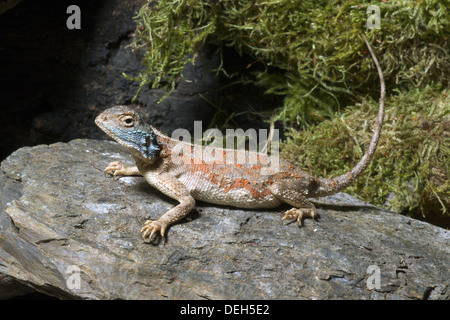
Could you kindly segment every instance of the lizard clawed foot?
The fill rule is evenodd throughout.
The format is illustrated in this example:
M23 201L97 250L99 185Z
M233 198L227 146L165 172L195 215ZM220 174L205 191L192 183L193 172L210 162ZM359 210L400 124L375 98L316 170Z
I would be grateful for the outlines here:
M293 208L291 209L286 211L281 223L284 223L285 220L290 219L297 220L298 227L302 226L302 222L303 218L309 217L313 219L317 218L317 212L315 208Z
M163 238L164 236L167 225L159 221L157 221L147 220L141 230L141 235L144 241L144 242L149 243L151 242L157 231L158 233L158 230Z
M136 167L124 165L122 162L118 161L113 161L115 162L111 162L105 169L104 172L105 176L108 174L113 175L113 176L115 180L118 175L128 176L133 175L140 175L139 171Z
M117 175L121 175L125 171L125 166L119 161L113 161L115 162L111 162L105 169L104 172L105 176L109 174L116 178Z

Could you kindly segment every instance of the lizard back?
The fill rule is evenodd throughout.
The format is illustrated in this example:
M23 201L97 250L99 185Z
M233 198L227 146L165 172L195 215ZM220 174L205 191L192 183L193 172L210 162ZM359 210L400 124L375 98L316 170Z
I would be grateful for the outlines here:
M276 181L287 180L295 181L298 185L307 190L309 186L316 184L317 180L289 163L280 159L276 159L264 153L242 150L228 149L196 145L173 139L164 135L156 129L152 128L162 149L160 154L162 162L155 164L163 170L169 172L184 184L195 198L201 200L217 204L223 204L247 208L259 208L276 207L281 203L272 192L272 186Z

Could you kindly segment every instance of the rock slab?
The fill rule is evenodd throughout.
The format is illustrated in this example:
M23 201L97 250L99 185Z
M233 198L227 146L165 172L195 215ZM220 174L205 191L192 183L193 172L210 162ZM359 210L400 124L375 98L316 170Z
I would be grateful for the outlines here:
M289 207L272 210L244 210L198 202L195 209L183 220L169 229L167 239L151 244L143 243L139 230L146 219L156 219L177 203L148 185L142 177L124 177L117 180L104 176L103 170L112 160L133 164L131 156L114 142L85 139L19 149L1 163L0 184L0 297L13 296L12 283L28 290L32 289L63 299L373 299L449 299L450 232L435 226L376 208L343 194L316 200L319 216L318 221L306 220L302 229L294 224L280 225L282 211Z

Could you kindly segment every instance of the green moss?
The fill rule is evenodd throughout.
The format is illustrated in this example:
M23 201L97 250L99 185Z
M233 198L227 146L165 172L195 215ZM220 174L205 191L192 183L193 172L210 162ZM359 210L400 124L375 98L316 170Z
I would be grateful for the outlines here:
M382 205L397 212L409 212L416 216L427 215L434 208L447 213L450 207L450 155L450 90L428 86L421 89L414 89L410 91L398 92L386 101L387 109L381 138L374 158L365 172L346 192L353 194L371 203ZM300 132L291 129L287 141L281 145L281 156L307 171L319 176L333 177L344 173L353 167L362 156L371 139L373 123L378 111L378 103L370 99L347 109L346 113L331 121L325 121L316 126Z
M208 35L214 32L215 26L213 16L208 14L211 7L206 2L198 1L160 1L155 4L149 1L142 6L137 16L137 27L133 45L134 49L145 48L145 53L142 63L147 68L136 77L125 76L130 79L141 82L139 90L145 85L151 84L153 89L161 86L168 91L164 99L175 87L176 81L181 75L186 64L195 62L196 54L203 45Z
M166 89L172 90L186 63L195 61L195 55L206 40L220 47L230 46L240 53L252 57L254 62L246 67L253 72L252 81L267 89L268 93L280 94L286 97L284 105L280 109L276 120L291 121L306 123L326 117L332 117L335 111L353 101L361 101L360 96L366 94L368 89L378 90L378 79L361 35L368 32L368 38L376 50L389 87L421 86L434 83L449 84L450 64L448 57L449 1L438 0L372 1L349 0L345 1L289 0L268 1L248 0L203 1L195 0L159 0L156 5L144 4L137 17L138 26L135 47L145 48L146 52L143 62L146 68L136 79L143 85L151 83L154 88L163 82ZM366 30L368 5L378 5L381 11L381 29Z

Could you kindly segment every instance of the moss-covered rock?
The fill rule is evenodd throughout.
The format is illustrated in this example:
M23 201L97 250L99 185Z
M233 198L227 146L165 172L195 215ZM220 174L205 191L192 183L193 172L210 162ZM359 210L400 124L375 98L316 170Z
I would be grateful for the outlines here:
M421 89L414 89L392 95L386 102L387 107L383 129L375 156L364 174L351 186L346 191L374 204L382 205L400 213L408 212L419 218L423 216L430 219L438 219L441 214L448 211L450 207L450 90L428 86ZM378 103L372 100L365 100L364 102L348 108L345 114L330 121L325 121L304 131L288 130L289 137L281 147L281 156L302 168L316 175L333 177L344 173L350 169L359 161L372 137L372 128L378 109Z
M434 83L448 85L450 76L450 62L448 58L449 1L436 0L418 1L369 1L349 0L345 1L289 0L270 1L252 0L201 1L195 0L161 0L156 3L150 1L142 7L137 18L138 25L135 47L144 47L146 52L143 62L146 68L136 79L143 85L151 83L155 87L166 81L164 85L169 91L174 88L176 79L181 76L184 65L195 60L195 54L207 39L220 47L231 46L239 53L251 56L254 62L244 67L254 71L252 80L267 89L267 92L286 96L285 102L277 119L307 123L314 118L319 120L324 116L331 117L339 107L344 107L352 100L357 101L371 88L375 91L378 86L378 79L361 35L366 32L379 57L389 87L421 86ZM367 22L370 17L367 10L371 4L380 7L380 29L367 30Z

